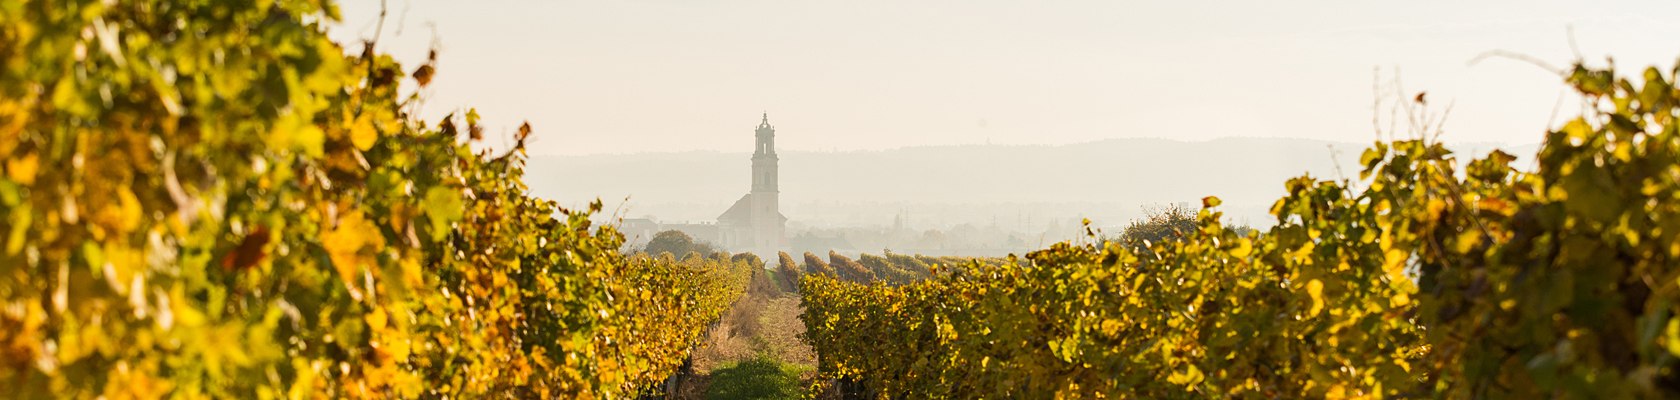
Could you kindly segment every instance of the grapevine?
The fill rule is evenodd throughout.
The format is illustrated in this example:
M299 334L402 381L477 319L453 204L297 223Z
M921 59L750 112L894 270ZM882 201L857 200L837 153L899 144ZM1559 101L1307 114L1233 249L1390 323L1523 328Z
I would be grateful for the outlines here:
M324 23L338 18L336 7L326 2L24 1L0 5L0 215L0 380L10 396L25 398L158 397L263 398L406 397L623 397L655 384L674 371L709 324L744 290L749 263L716 256L679 260L621 256L622 235L589 221L600 205L572 211L530 196L522 181L528 125L519 128L513 148L498 154L473 149L482 131L476 110L426 123L411 115L416 95L438 73L432 61L407 71L368 42L353 55L326 37Z
M1637 81L1621 78L1612 70L1577 66L1565 79L1588 99L1589 112L1548 133L1533 171L1514 169L1515 156L1499 151L1462 163L1444 146L1419 139L1376 143L1364 154L1358 183L1296 177L1271 210L1277 225L1262 233L1224 226L1217 198L1206 198L1192 233L1140 249L1118 242L1060 243L1019 260L970 262L917 282L893 286L848 281L843 274L807 274L801 282L808 342L817 350L824 375L874 396L926 398L1022 397L1027 398L1210 398L1233 397L1670 398L1680 395L1680 312L1680 112L1674 70L1646 69Z

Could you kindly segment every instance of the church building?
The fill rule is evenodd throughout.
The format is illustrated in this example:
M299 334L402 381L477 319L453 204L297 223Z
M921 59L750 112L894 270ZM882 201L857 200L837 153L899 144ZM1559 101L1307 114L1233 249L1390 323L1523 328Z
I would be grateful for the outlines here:
M768 124L767 112L756 129L756 145L752 160L752 179L751 192L745 195L719 217L717 223L719 244L733 251L746 251L754 253L767 262L773 263L778 252L786 248L785 227L787 218L779 212L778 169L774 143L774 127Z

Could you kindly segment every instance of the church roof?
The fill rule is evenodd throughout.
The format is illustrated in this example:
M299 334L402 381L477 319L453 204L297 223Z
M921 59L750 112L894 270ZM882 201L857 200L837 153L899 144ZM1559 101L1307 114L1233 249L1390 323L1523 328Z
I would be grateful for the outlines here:
M747 194L734 203L728 210L718 217L719 223L731 223L750 224L752 219L751 206L751 194ZM786 216L781 214L778 209L777 214L781 221L778 222L784 222L788 220Z
M718 217L719 222L749 222L751 217L750 211L751 195L743 195L737 202L736 202L724 213Z

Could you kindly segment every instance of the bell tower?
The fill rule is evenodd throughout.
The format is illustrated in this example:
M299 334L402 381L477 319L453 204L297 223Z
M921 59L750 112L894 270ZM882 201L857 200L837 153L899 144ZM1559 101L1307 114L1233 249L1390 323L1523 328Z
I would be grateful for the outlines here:
M767 260L775 256L776 252L783 244L785 227L784 218L779 210L779 191L778 158L775 151L774 137L775 129L768 121L766 112L755 130L756 147L752 158L753 180L752 190L749 196L751 200L751 248Z
M755 130L755 149L752 156L751 191L739 200L718 218L720 243L734 251L748 251L758 254L763 260L772 260L786 246L785 225L787 218L779 212L778 156L775 151L774 138L775 128L769 124L766 112Z
M774 138L775 128L768 123L767 113L765 113L761 122L756 128L756 144L752 162L753 175L752 192L757 193L765 192L774 193L779 192L778 185L778 168L777 164L778 158L775 152Z

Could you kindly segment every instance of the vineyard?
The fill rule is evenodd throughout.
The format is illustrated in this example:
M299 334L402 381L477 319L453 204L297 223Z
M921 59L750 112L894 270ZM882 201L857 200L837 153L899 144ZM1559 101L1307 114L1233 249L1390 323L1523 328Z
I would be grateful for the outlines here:
M690 347L745 289L753 264L724 255L676 259L621 255L622 237L610 227L590 224L600 205L571 211L528 195L521 178L529 126L519 129L514 147L500 154L472 150L483 134L475 110L429 123L414 118L415 88L427 86L437 72L433 62L406 71L368 42L353 56L326 37L322 23L337 18L335 6L321 2L9 1L0 6L0 188L0 233L0 383L9 398L204 398L627 397L656 386L683 362Z
M1360 158L1364 168L1356 182L1296 178L1286 183L1289 195L1273 205L1276 227L1243 233L1222 223L1218 198L1206 198L1191 233L1137 248L1118 242L1062 243L1008 262L977 262L942 268L930 279L904 285L862 284L815 274L801 280L808 340L818 354L823 387L850 397L931 398L1297 398L1449 397L1454 398L1670 398L1680 395L1680 314L1680 93L1672 84L1676 70L1647 69L1636 79L1621 78L1612 70L1576 66L1565 79L1586 98L1585 114L1548 133L1533 172L1513 168L1514 156L1499 151L1463 163L1441 145L1423 140L1378 141Z
M1276 225L1262 229L1228 225L1214 196L1122 236L1061 243L1016 258L965 258L896 254L780 254L772 261L748 253L632 253L614 226L597 224L601 203L574 210L531 196L523 179L532 126L519 126L508 149L490 150L478 112L470 108L430 122L419 117L420 94L439 73L436 57L404 69L372 40L351 47L328 39L326 24L340 19L336 5L320 0L228 2L20 0L0 3L0 318L0 398L627 398L669 395L701 346L733 313L780 357L814 359L813 379L760 353L712 377L715 394L760 390L730 376L774 377L777 385L801 384L810 398L1680 398L1680 92L1676 69L1647 68L1634 77L1580 65L1560 73L1585 98L1582 115L1549 132L1531 167L1500 151L1465 159L1431 139L1377 141L1362 156L1358 179L1295 178L1271 210ZM769 317L800 326L797 332L755 326Z

